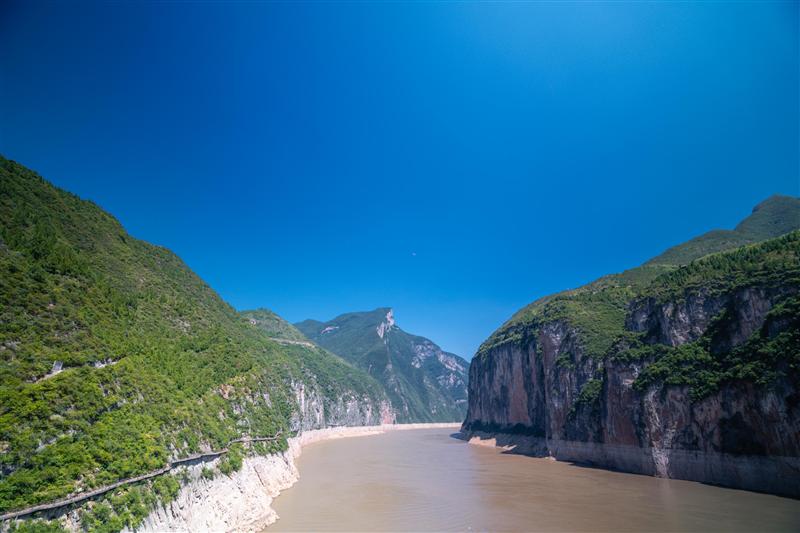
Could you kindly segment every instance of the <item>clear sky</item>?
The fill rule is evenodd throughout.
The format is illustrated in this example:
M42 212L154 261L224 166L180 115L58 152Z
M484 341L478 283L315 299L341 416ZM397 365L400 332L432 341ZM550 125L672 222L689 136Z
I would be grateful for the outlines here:
M0 3L0 152L113 213L134 236L171 248L237 309L267 306L290 320L327 319L343 312L393 306L399 325L466 357L514 311L537 297L636 265L668 247L713 227L733 227L756 203L774 193L799 195L798 2L478 3L151 3L74 4L6 1Z

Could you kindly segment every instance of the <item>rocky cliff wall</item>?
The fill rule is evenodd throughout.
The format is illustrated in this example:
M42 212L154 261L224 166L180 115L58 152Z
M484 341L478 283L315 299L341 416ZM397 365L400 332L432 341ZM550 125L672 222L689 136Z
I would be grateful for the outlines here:
M295 463L303 445L329 438L373 434L394 423L395 416L389 401L360 396L351 391L335 398L327 398L315 387L299 381L291 384L295 399L295 410L291 420L291 428L298 436L288 439L287 451L265 456L249 456L244 458L241 469L228 475L217 473L211 480L203 476L203 471L214 470L218 461L190 466L180 475L184 480L178 497L169 504L155 509L136 531L259 531L276 520L277 516L271 506L272 499L296 482L299 476Z
M270 505L279 492L295 484L299 476L294 460L301 451L296 439L289 439L289 449L283 453L245 458L240 470L229 475L217 474L213 479L206 479L202 474L203 469L213 465L197 465L187 468L185 474L187 479L176 498L166 506L155 508L137 530L141 532L186 531L259 531L279 518Z
M391 404L386 399L378 400L356 394L351 392L335 398L326 398L315 388L300 382L292 383L292 388L294 392L297 408L291 422L291 429L296 432L339 426L369 426L395 423L396 417Z
M688 387L656 383L644 388L635 386L637 379L653 360L624 357L630 348L623 343L600 360L583 354L579 331L564 319L536 325L524 342L510 342L496 346L473 359L470 370L468 415L461 429L469 436L484 440L496 438L499 445L513 446L518 453L553 456L558 459L583 462L630 472L691 480L800 497L800 395L796 381L785 375L766 386L746 379L726 381L712 394L695 399ZM712 352L724 352L741 345L764 327L772 337L792 325L779 321L765 323L771 308L798 290L796 286L745 287L731 292L693 291L671 299L648 298L632 302L626 321L627 329L641 336L648 345L680 346L706 335Z

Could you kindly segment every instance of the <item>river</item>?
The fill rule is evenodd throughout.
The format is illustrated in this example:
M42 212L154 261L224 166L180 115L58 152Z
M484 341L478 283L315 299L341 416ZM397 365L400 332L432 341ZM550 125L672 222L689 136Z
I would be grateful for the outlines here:
M281 519L267 529L268 533L284 531L700 531L800 531L800 501L744 491L709 486L698 483L613 472L545 459L509 454L495 448L472 445L452 437L450 428L388 432L384 434L319 442L305 447L298 461L300 480L276 499L273 505Z

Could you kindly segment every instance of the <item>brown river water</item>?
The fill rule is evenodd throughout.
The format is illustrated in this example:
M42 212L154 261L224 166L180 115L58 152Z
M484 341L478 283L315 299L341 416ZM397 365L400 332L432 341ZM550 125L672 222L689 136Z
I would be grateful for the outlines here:
M450 436L454 430L428 429L389 432L384 434L324 441L306 446L297 462L301 479L272 502L280 519L265 532L292 531L685 531L800 531L800 501L690 482L614 472L566 463L505 453L498 449L472 445Z

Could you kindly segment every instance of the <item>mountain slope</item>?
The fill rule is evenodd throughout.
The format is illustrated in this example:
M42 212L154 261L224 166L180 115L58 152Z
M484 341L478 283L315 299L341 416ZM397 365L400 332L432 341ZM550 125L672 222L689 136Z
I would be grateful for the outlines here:
M295 325L309 339L365 370L383 384L397 412L398 420L406 422L448 421L462 420L466 407L466 361L456 355L445 352L428 339L406 333L395 324L391 308L380 308L373 311L344 314L327 322L307 320Z
M171 252L130 237L115 219L92 203L57 188L19 164L0 157L0 512L76 493L163 467L168 460L222 447L237 437L282 435L275 443L253 446L251 454L282 450L291 431L334 420L379 423L387 398L364 373L321 351L299 357L293 348L280 345L249 324ZM168 475L140 486L116 491L112 499L90 509L106 509L103 520L110 530L135 526L157 499L167 499L177 492L177 480ZM305 411L298 400L299 388L325 406L325 418ZM84 511L85 524L94 524L94 510Z
M751 214L740 222L734 230L713 230L677 246L671 248L646 263L648 265L669 265L680 266L706 255L777 237L800 227L800 198L775 195L754 206Z
M785 236L708 255L709 250L732 243L727 239L694 239L633 270L605 277L580 288L543 298L521 310L483 344L471 364L469 408L464 425L465 432L504 434L525 442L518 449L640 473L696 480L797 496L796 486L789 482L800 463L800 359L800 324L797 320L800 289L800 231ZM775 196L762 204L733 232L749 241L800 226L800 202ZM683 266L675 266L690 256L696 259Z
M296 342L309 342L307 338L294 326L270 310L263 308L253 310L242 311L241 315L247 319L251 325L258 328L271 338Z
M240 314L247 319L249 324L284 346L284 350L298 360L303 362L305 367L314 376L317 386L326 397L331 398L342 388L349 390L359 390L374 398L385 398L386 402L380 406L376 422L392 423L396 420L385 390L381 384L366 372L357 368L338 356L314 344L294 326L270 310L262 308L256 310L244 311ZM330 403L307 395L303 389L303 397L308 413L299 429L308 429L329 425L358 425L362 423L362 415L357 407L353 413L341 408L338 413L328 413Z
M800 199L793 197L774 195L754 207L751 214L739 223L735 230L713 230L703 235L671 248L640 266L615 274L608 275L579 288L547 296L533 302L516 313L481 345L477 354L484 353L492 347L513 339L520 339L533 322L567 316L576 328L582 329L584 348L596 356L602 355L610 346L616 335L622 332L628 303L638 292L659 276L707 255L780 236L790 231L800 228Z

